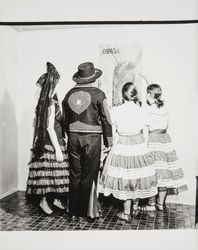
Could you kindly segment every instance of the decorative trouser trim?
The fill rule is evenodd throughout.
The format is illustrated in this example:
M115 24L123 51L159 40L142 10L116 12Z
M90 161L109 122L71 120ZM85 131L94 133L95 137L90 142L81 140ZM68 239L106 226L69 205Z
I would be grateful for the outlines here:
M93 182L90 195L88 207L87 214L88 217L95 218L99 217L99 207L97 193L97 182L96 184L94 180Z

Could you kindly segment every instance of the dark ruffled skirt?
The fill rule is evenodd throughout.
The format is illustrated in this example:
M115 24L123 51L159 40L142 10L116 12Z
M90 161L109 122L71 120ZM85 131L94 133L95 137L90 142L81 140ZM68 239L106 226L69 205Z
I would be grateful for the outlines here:
M69 167L68 156L65 143L62 141L61 149L63 154L64 160L63 162L57 162L55 156L55 151L53 145L45 145L45 150L43 156L37 162L33 162L29 164L29 174L27 182L27 186L26 195L28 196L30 195L43 196L51 194L56 196L60 196L65 195L69 192Z

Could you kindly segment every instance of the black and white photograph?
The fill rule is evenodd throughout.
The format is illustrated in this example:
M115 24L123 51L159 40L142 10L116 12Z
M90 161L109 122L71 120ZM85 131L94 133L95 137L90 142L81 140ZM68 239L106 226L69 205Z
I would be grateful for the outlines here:
M91 235L105 232L106 237L114 231L118 236L127 231L128 238L138 231L141 239L141 234L159 233L163 240L152 238L160 248L150 248L160 250L166 240L163 234L178 232L190 232L192 236L198 227L198 119L197 112L198 98L198 1L168 1L162 5L155 5L156 1L152 0L153 4L149 10L147 1L126 2L133 9L131 17L129 8L124 7L121 18L111 13L112 18L105 18L107 11L113 11L113 4L103 4L103 19L97 12L98 1L96 5L84 5L79 2L62 1L47 5L30 1L32 10L29 19L27 14L17 15L17 9L23 13L29 8L22 0L11 8L9 4L1 0L4 11L0 11L0 130L0 233L19 232L32 232L32 238L40 232L49 232L64 233L62 237L69 237L69 233L73 232L73 237L85 231ZM72 11L67 10L64 18L64 8L70 5ZM193 249L195 239L188 248Z

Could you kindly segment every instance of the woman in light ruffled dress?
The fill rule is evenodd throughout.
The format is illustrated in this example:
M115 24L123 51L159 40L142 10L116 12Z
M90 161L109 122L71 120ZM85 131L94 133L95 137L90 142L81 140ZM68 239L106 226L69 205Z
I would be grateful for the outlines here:
M178 164L178 158L175 150L172 144L171 138L167 132L169 120L169 111L167 105L165 101L161 99L162 93L161 87L157 84L152 84L147 87L147 105L146 109L149 116L150 123L149 130L149 137L148 144L149 150L153 152L155 156L155 160L154 165L156 171L158 191L158 195L157 204L155 197L149 198L149 203L147 207L146 206L147 210L151 211L155 210L155 206L161 211L164 209L166 196L167 196L167 188L176 188L180 191L185 191L187 188L186 182L182 168Z
M148 126L150 123L147 115L144 111L138 104L136 88L132 82L128 82L123 86L122 90L123 104L119 106L112 108L111 116L114 129L114 145L107 158L99 185L99 191L106 196L112 195L116 198L123 201L124 211L117 213L118 218L127 222L131 220L131 214L135 215L138 209L138 205L139 199L148 198L157 195L157 186L154 165L154 157L152 153L150 153L147 147L148 135Z

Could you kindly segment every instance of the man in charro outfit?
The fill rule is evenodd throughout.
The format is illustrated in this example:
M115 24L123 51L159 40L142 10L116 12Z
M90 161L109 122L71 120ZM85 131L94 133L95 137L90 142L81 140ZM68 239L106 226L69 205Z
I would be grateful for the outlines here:
M112 145L112 129L106 96L104 92L91 84L102 75L102 71L98 69L95 69L93 63L88 62L78 65L78 72L74 74L73 79L76 83L75 87L70 90L66 95L62 103L65 128L68 135L68 149L70 165L69 210L70 215L74 220L78 217L88 217L88 212L90 200L90 196L94 185L96 188L97 182L97 178L100 166L101 144L101 133L103 136L103 142L106 148L110 148Z

